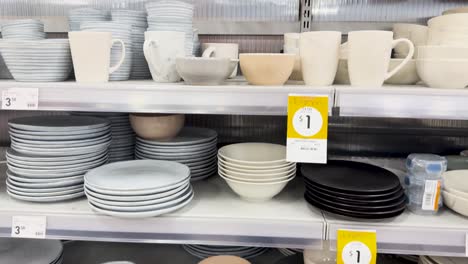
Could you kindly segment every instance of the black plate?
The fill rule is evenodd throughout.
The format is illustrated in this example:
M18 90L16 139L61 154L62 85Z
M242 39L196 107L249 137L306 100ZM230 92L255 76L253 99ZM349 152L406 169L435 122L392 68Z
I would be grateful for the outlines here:
M311 205L323 210L326 211L336 214L354 218L369 219L382 219L395 217L401 214L405 211L405 208L398 210L386 212L359 212L351 210L342 209L330 206L325 205L314 200L305 195L304 197L307 202Z
M404 195L404 189L400 186L396 189L386 194L348 194L326 189L305 181L306 183L306 189L313 192L318 191L337 198L349 199L359 201L363 201L367 202L373 200L371 201L392 200L397 199Z
M348 204L346 203L333 201L323 197L315 193L316 194L308 192L305 195L312 199L325 205L335 207L340 209L353 210L360 212L386 212L401 209L406 206L406 199L402 199L395 201L382 205L369 205L371 204L363 205Z
M396 175L389 171L373 165L363 163L348 161L343 161L331 160L325 165L302 164L301 168L301 172L307 180L317 186L343 193L356 194L361 194L365 193L372 194L378 194L387 193L398 188L400 185L400 180Z

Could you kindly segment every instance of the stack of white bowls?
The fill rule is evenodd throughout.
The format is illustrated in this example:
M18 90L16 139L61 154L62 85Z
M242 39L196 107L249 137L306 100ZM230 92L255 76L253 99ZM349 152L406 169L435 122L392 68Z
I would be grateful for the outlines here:
M222 148L218 151L218 173L224 179L234 192L238 194L244 200L256 202L266 201L271 199L282 191L289 181L295 178L296 174L296 164L291 162L286 162L286 146L267 143L240 143L226 146Z
M67 79L72 69L72 58L68 39L44 39L42 40L3 40L0 44L0 51L8 69L16 81L27 82L48 82L63 81Z
M148 26L147 21L147 15L145 11L127 10L112 10L112 21L125 24L132 25L132 51L133 55L132 64L132 68L130 78L133 79L146 79L151 78L151 74L148 67L143 51L143 46L145 38L144 33L147 29Z
M7 192L14 198L34 202L50 202L61 201L76 198L84 195L83 188L83 176L89 170L107 163L107 154L111 139L109 122L103 119L89 117L67 116L43 116L39 117L26 117L9 120L11 143L11 148L7 152L8 177L7 182Z
M296 58L294 68L292 73L290 77L288 78L291 80L303 80L302 75L302 71L300 55L299 48L300 33L286 33L284 36L284 44L283 49L284 53L289 54L295 54Z
M82 23L87 22L101 22L110 20L109 12L107 11L91 8L78 8L69 11L68 20L69 18L69 25L70 31L79 31Z
M454 170L443 173L444 185L444 190L442 191L443 199L444 204L449 208L465 216L468 216L468 183L466 180L468 176L468 170Z
M24 19L20 20L16 20L6 23L1 26L2 38L5 39L33 40L38 40L45 39L46 35L44 31L44 25L41 21L34 19Z
M135 138L135 134L130 124L129 117L127 113L117 113L95 112L73 112L72 115L85 116L90 116L94 117L103 118L110 122L112 139L111 144L109 148L109 158L108 162L110 163L119 161L134 160Z
M193 55L194 49L194 42L193 21L194 7L193 3L189 1L175 0L170 1L168 0L160 0L146 4L146 8L148 15L148 24L149 26L148 31L174 31L185 32L186 36L185 50L187 56Z
M417 47L418 52L417 63L417 70L420 77L429 87L438 88L465 88L468 84L468 76L465 70L468 66L468 13L455 13L436 17L429 20L427 25L429 26L426 46L421 46Z
M85 191L90 206L96 211L107 215L125 218L141 218L152 217L172 212L181 208L190 203L194 196L190 182L190 169L186 166L177 162L149 160L141 160L137 161L130 161L118 162L102 166L88 172L85 176Z
M132 45L132 25L124 24L116 22L87 22L81 24L81 30L85 31L106 32L111 32L114 39L118 39L122 40L125 44L125 53L126 55L124 61L119 69L111 74L110 73L109 81L120 81L129 80L132 67L133 58ZM120 44L116 46L112 47L111 54L111 61L110 65L115 65L119 62L122 53Z
M254 247L232 246L220 246L198 245L183 245L183 248L190 254L201 259L204 259L212 256L216 256L220 255L225 256L237 256L242 258L249 259L254 258L263 254L268 251L268 248Z

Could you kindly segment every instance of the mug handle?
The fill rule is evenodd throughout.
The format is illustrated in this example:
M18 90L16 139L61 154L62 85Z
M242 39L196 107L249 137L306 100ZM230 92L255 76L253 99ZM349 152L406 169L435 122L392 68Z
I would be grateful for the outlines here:
M121 45L122 49L122 53L119 61L116 65L109 68L109 74L111 74L120 68L124 61L126 56L125 44L122 40L118 39L113 39L111 42L112 47L113 45L118 43Z
M203 52L202 57L208 58L213 56L215 51L216 51L216 48L214 47L209 47Z
M399 38L401 39L393 40L392 45L392 49L396 47L398 44L403 43L407 44L409 48L409 52L403 62L401 63L391 71L386 74L385 80L389 79L391 77L399 71L413 58L414 52L414 44L409 40L405 38Z
M147 61L150 68L153 69L156 75L160 75L160 68L156 66L153 62L153 55L156 55L158 57L154 58L158 61L159 61L159 54L157 51L156 54L153 53L153 43L155 48L159 47L157 41L153 40L145 40L143 49L145 57Z

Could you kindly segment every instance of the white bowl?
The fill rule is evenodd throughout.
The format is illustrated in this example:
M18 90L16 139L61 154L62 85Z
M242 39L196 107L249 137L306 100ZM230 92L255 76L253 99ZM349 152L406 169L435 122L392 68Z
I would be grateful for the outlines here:
M224 177L224 176L220 175L227 183L233 191L239 195L243 199L247 201L256 202L262 202L267 201L271 199L282 191L289 181L291 181L294 177L279 182L271 183L250 183L239 181Z
M454 13L456 14L451 14L440 16L435 17L429 20L427 25L431 28L440 28L462 26L468 27L468 14L466 13Z
M435 28L429 28L428 35L426 45L434 45L453 46L457 46L462 47L466 46L466 42L468 41L468 27L461 28L459 27L452 27L448 29L442 28L443 29Z
M462 60L424 60L418 59L416 61L418 74L422 81L427 85L432 88L460 89L465 88L468 84L468 74L466 74L466 70L468 67L468 59Z
M186 84L193 85L219 85L223 83L232 72L231 69L232 64L230 58L214 58L192 57L180 57L176 59L176 68L178 73L184 80Z
M227 178L241 182L250 183L275 183L280 182L286 180L290 178L294 178L296 175L296 171L294 171L286 175L280 177L274 178L262 178L242 177L236 177L229 174L225 173L220 169L219 168L218 173L218 174L223 177Z
M250 173L262 175L267 174L285 173L294 168L296 168L296 164L294 163L290 163L282 167L276 168L272 168L268 167L265 169L258 169L258 167L254 167L253 169L239 167L234 164L230 163L226 161L219 157L218 161L218 165L228 170L240 173Z
M438 59L436 60L443 59L468 59L468 47L463 47L443 46L417 46L418 52L418 59Z
M230 177L231 177L238 180L256 180L254 179L263 180L267 180L272 181L283 180L291 176L291 174L295 175L296 171L296 168L293 168L285 172L280 173L262 174L257 174L253 172L251 173L242 173L230 170L225 168L221 166L218 167L219 172L223 174L223 176Z
M222 147L218 152L218 155L227 161L234 164L245 165L255 165L268 166L283 165L288 162L286 162L286 147L282 145L267 143L240 143L236 144L233 144Z
M227 160L218 154L218 160L222 162L223 164L227 164L231 167L238 169L251 170L259 171L268 170L281 169L285 169L291 166L296 163L286 162L282 163L273 165L253 164L234 163Z
M446 191L442 191L443 199L445 205L449 208L465 216L468 216L468 199L458 196L455 195Z
M455 8L444 11L442 14L445 15L460 13L468 13L468 7L457 7L459 8Z
M417 72L416 65L416 61L414 60L410 60L403 68L390 78L384 82L387 84L398 85L413 85L417 83L420 79ZM397 67L404 59L391 59L389 69L390 71Z

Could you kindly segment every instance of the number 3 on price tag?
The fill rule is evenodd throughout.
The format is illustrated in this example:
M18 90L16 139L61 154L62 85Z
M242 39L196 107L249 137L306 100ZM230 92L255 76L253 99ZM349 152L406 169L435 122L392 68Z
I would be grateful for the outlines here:
M38 88L10 88L2 91L2 109L7 110L38 110Z
M287 141L287 160L291 162L322 163L326 163L327 157L328 112L328 96L324 96L290 95L288 101L288 118Z
M377 248L376 235L376 231L338 230L337 239L337 264L376 264Z
M24 238L45 238L46 234L46 216L12 216L12 224L11 237Z

